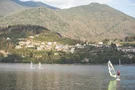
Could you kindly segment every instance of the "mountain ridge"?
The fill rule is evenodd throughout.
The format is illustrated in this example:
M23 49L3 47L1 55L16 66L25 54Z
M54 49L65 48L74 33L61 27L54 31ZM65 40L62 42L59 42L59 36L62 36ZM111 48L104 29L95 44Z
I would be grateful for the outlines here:
M119 12L119 11L112 8L107 5L95 3L93 3L91 4L77 7L69 8L71 9L54 10L46 8L35 8L29 9L10 15L3 18L0 21L1 26L19 24L26 24L39 25L47 27L50 30L58 32L63 36L65 37L69 37L73 39L76 39L84 41L100 41L106 39L122 39L127 36L134 35L135 33L135 18L128 16L122 12Z
M24 9L24 7L20 5L19 5L14 2L10 0L0 0L0 15L1 17L9 14L10 13L20 10Z
M45 4L41 2L37 2L29 1L23 2L19 0L0 0L0 10L1 14L0 12L0 17L3 17L4 16L15 12L18 11L30 8L41 7L45 7L53 9L58 9L58 8Z
M31 7L45 7L53 9L58 9L58 8L51 6L41 2L28 1L22 2L24 1L16 0L11 0L18 4L22 6Z

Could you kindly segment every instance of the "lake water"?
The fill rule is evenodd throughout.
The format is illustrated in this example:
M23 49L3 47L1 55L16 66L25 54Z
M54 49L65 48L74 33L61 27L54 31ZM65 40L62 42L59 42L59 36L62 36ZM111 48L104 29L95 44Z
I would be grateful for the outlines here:
M114 66L116 70L120 70L121 72L121 81L117 81L113 78L109 76L107 65L69 65L49 64L43 64L43 69L38 69L38 64L33 65L37 68L33 69L30 69L30 64L2 64L4 63L0 64L0 90L135 90L135 66L133 65Z

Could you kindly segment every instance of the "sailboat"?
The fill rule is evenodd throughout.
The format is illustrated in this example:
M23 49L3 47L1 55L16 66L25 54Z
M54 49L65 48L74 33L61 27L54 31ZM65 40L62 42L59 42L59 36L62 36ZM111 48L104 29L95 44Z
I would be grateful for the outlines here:
M42 65L41 67L41 62L39 62L39 69L43 69Z
M30 68L31 69L35 69L35 67L34 67L32 62L31 61Z

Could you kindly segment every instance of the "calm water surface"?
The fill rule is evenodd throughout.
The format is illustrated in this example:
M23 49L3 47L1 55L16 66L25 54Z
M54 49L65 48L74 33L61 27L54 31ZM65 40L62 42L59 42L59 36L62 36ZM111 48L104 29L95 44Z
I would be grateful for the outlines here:
M30 69L30 64L0 64L0 90L135 90L135 65L128 65L118 66L114 66L116 70L120 70L121 72L121 81L117 81L113 78L109 76L108 71L107 65L64 65L52 64L54 65L48 64L43 64L43 69L38 69L38 64L33 65L37 68L33 69Z

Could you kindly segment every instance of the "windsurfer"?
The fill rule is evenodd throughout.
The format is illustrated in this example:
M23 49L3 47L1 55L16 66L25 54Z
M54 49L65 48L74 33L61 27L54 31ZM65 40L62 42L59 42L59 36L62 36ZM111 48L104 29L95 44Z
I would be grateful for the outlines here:
M117 74L117 79L120 79L120 71L118 69Z

